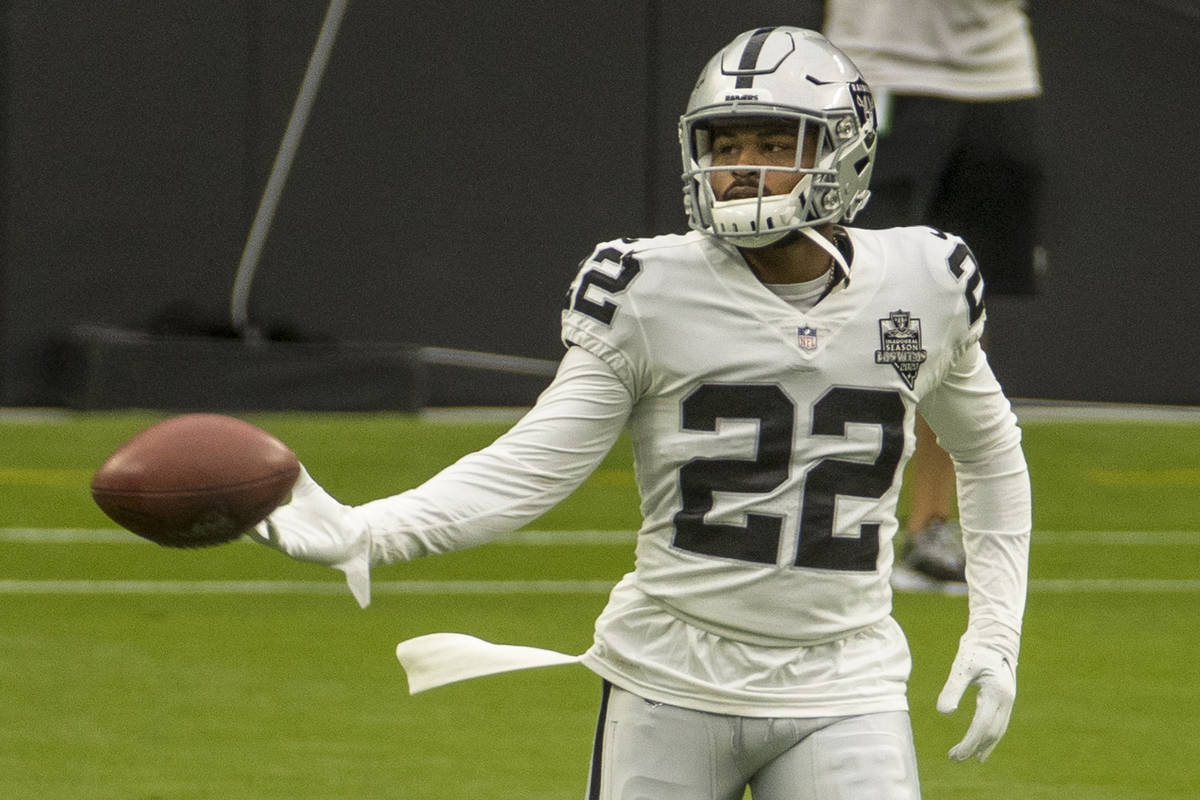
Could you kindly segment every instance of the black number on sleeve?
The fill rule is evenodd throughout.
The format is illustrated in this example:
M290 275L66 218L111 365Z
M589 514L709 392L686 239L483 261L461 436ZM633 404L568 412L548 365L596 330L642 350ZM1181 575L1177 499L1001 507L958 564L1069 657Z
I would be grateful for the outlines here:
M948 267L956 279L960 279L966 270L970 272L966 285L965 293L968 309L969 325L973 325L984 312L985 304L981 287L982 277L976 261L968 246L960 241L948 258Z
M607 299L598 303L586 297L588 287L595 286L611 294L617 294L626 290L629 284L641 272L641 263L630 253L624 253L614 248L605 248L595 254L591 261L595 263L610 262L617 265L619 270L615 277L597 268L590 269L583 274L573 300L571 307L607 325L611 325L618 306Z
M705 522L705 515L713 509L715 492L767 494L788 480L793 443L794 405L780 387L765 385L705 385L694 390L682 403L683 427L687 430L715 432L718 419L757 420L759 427L753 459L695 458L683 466L678 474L683 506L675 516L674 546L698 554L765 564L776 564L783 518L776 515L747 513L745 526ZM854 571L874 571L879 547L879 523L864 523L855 537L833 535L837 496L878 499L891 487L903 451L905 407L898 392L855 388L834 387L814 405L811 435L845 437L848 423L880 426L881 448L872 463L825 458L810 468L804 483L798 548L794 563L798 567Z
M880 450L873 463L828 459L822 460L811 469L805 479L802 509L800 540L795 564L802 567L856 571L875 571L879 547L879 524L863 523L856 537L834 536L834 514L837 495L877 499L882 497L895 480L895 472L903 451L904 440L903 423L905 410L898 392L836 387L817 401L813 411L812 432L814 436L845 436L847 423L879 424L882 434Z
M793 404L778 385L712 385L699 386L682 403L683 427L688 430L715 431L719 418L757 420L759 424L754 460L697 458L684 465L679 474L683 508L676 514L674 545L682 549L710 556L773 564L777 561L782 518L771 515L747 513L745 526L705 523L704 516L713 508L715 491L764 494L780 486L788 477L794 419Z

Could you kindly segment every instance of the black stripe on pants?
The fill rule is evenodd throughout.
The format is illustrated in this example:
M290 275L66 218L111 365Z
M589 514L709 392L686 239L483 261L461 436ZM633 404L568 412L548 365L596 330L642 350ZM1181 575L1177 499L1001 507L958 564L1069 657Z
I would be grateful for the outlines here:
M601 768L603 756L603 744L607 718L608 704L612 686L608 681L603 681L601 702L600 704L589 779L588 800L598 800L601 796Z

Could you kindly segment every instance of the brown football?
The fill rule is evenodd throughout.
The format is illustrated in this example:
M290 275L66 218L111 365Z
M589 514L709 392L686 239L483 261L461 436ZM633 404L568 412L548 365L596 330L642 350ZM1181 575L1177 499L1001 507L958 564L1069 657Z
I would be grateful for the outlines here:
M185 548L211 546L236 539L286 501L299 474L300 462L288 446L268 432L244 420L218 414L187 414L173 417L145 429L118 447L96 472L90 485L94 501L112 520L132 532L164 546Z

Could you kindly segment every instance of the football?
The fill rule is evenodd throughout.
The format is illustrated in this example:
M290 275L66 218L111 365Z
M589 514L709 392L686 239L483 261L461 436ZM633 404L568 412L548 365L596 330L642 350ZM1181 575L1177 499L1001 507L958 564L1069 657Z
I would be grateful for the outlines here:
M220 414L187 414L170 418L145 429L118 447L94 474L90 489L95 502L108 517L129 531L164 546L182 548L204 547L232 541L257 524L287 499L300 471L300 462L288 446L268 432L248 422Z

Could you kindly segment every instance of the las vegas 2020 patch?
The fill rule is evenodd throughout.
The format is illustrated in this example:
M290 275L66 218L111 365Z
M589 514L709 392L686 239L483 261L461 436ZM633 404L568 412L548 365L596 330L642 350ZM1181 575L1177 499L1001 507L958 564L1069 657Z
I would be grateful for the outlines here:
M927 351L922 348L920 319L911 317L911 312L900 310L889 312L888 318L879 319L881 348L875 352L875 363L883 365L891 364L910 389L914 388L918 370L928 357Z

